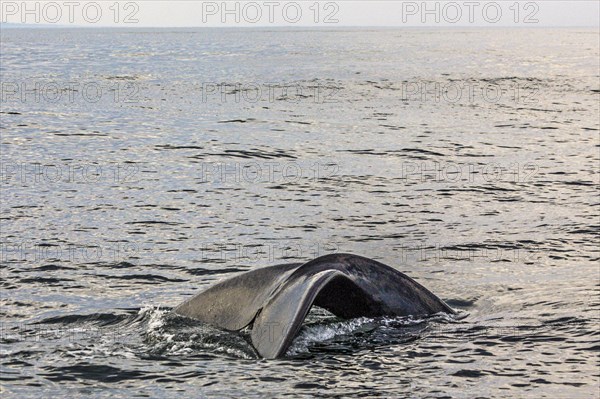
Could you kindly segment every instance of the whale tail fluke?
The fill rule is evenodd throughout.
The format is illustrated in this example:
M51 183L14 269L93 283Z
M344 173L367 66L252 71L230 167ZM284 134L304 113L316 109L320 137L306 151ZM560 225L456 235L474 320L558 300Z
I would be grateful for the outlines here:
M252 271L222 282L201 293L174 309L176 313L203 321L228 330L238 330L252 324L252 343L260 355L266 358L275 358L283 355L296 335L310 309L314 305L325 308L337 316L345 318L361 317L425 315L441 312L456 313L447 304L411 278L396 270L377 261L351 254L333 254L317 258L304 264L279 265Z

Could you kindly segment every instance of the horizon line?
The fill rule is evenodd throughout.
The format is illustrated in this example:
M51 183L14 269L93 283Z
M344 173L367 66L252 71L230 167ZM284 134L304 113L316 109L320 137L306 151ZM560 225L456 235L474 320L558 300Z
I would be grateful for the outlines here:
M42 29L46 28L51 29L233 29L280 28L304 28L317 29L356 28L384 28L389 29L440 28L445 28L454 29L458 28L505 29L527 29L531 28L535 29L552 28L593 28L600 29L600 25L548 25L544 26L536 25L531 25L527 26L521 25L450 25L411 25L407 26L389 25L339 25L325 26L321 25L317 26L313 25L252 25L222 26L142 26L133 24L129 26L101 25L94 26L84 25L58 25L46 24L24 23L14 23L0 22L0 27L11 29Z

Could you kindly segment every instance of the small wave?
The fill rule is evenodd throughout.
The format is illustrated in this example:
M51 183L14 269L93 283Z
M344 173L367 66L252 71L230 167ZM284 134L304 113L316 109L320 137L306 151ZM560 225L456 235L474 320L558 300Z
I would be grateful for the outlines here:
M412 340L425 330L428 322L451 323L466 317L466 314L451 315L441 312L434 315L420 318L406 317L388 317L370 318L364 317L348 320L323 323L327 320L324 315L319 316L322 322L303 326L285 355L292 356L309 353L312 347L323 344L333 348L343 346L350 347L354 346L363 347L364 335L369 334L368 342L375 345L400 343Z
M255 352L243 335L221 330L191 319L182 317L154 306L147 306L139 310L139 317L145 321L144 341L150 354L177 355L206 354L206 352L230 356L235 358L252 359L258 358Z
M360 330L369 330L375 328L373 325L375 319L365 318L361 318L325 325L318 324L309 326L304 326L286 353L286 355L291 356L309 352L309 348L315 343L330 340L334 338L355 333Z

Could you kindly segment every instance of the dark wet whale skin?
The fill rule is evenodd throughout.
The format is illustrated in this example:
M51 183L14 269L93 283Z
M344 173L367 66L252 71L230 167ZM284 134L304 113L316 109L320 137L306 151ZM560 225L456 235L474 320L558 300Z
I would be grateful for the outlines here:
M221 282L198 294L175 308L174 313L196 319L229 330L239 330L252 324L252 342L258 353L265 358L275 358L284 354L300 328L305 317L313 305L322 307L342 318L389 316L428 315L440 312L455 313L453 309L424 287L406 275L388 266L374 260L351 254L333 254L320 257L303 264L283 264L251 271Z

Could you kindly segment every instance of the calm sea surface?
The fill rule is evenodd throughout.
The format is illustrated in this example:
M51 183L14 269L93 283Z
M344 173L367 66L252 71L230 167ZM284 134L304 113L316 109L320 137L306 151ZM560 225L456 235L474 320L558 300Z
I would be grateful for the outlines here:
M598 30L587 29L375 30L81 30L3 29L1 33L1 376L2 398L83 397L241 397L598 398L600 337L599 56ZM170 315L168 310L196 292L237 273L279 263L304 261L332 252L350 252L377 259L415 278L461 312L457 319L440 315L426 320L395 318L342 320L315 308L285 358L269 361L257 358L244 333L229 333Z

